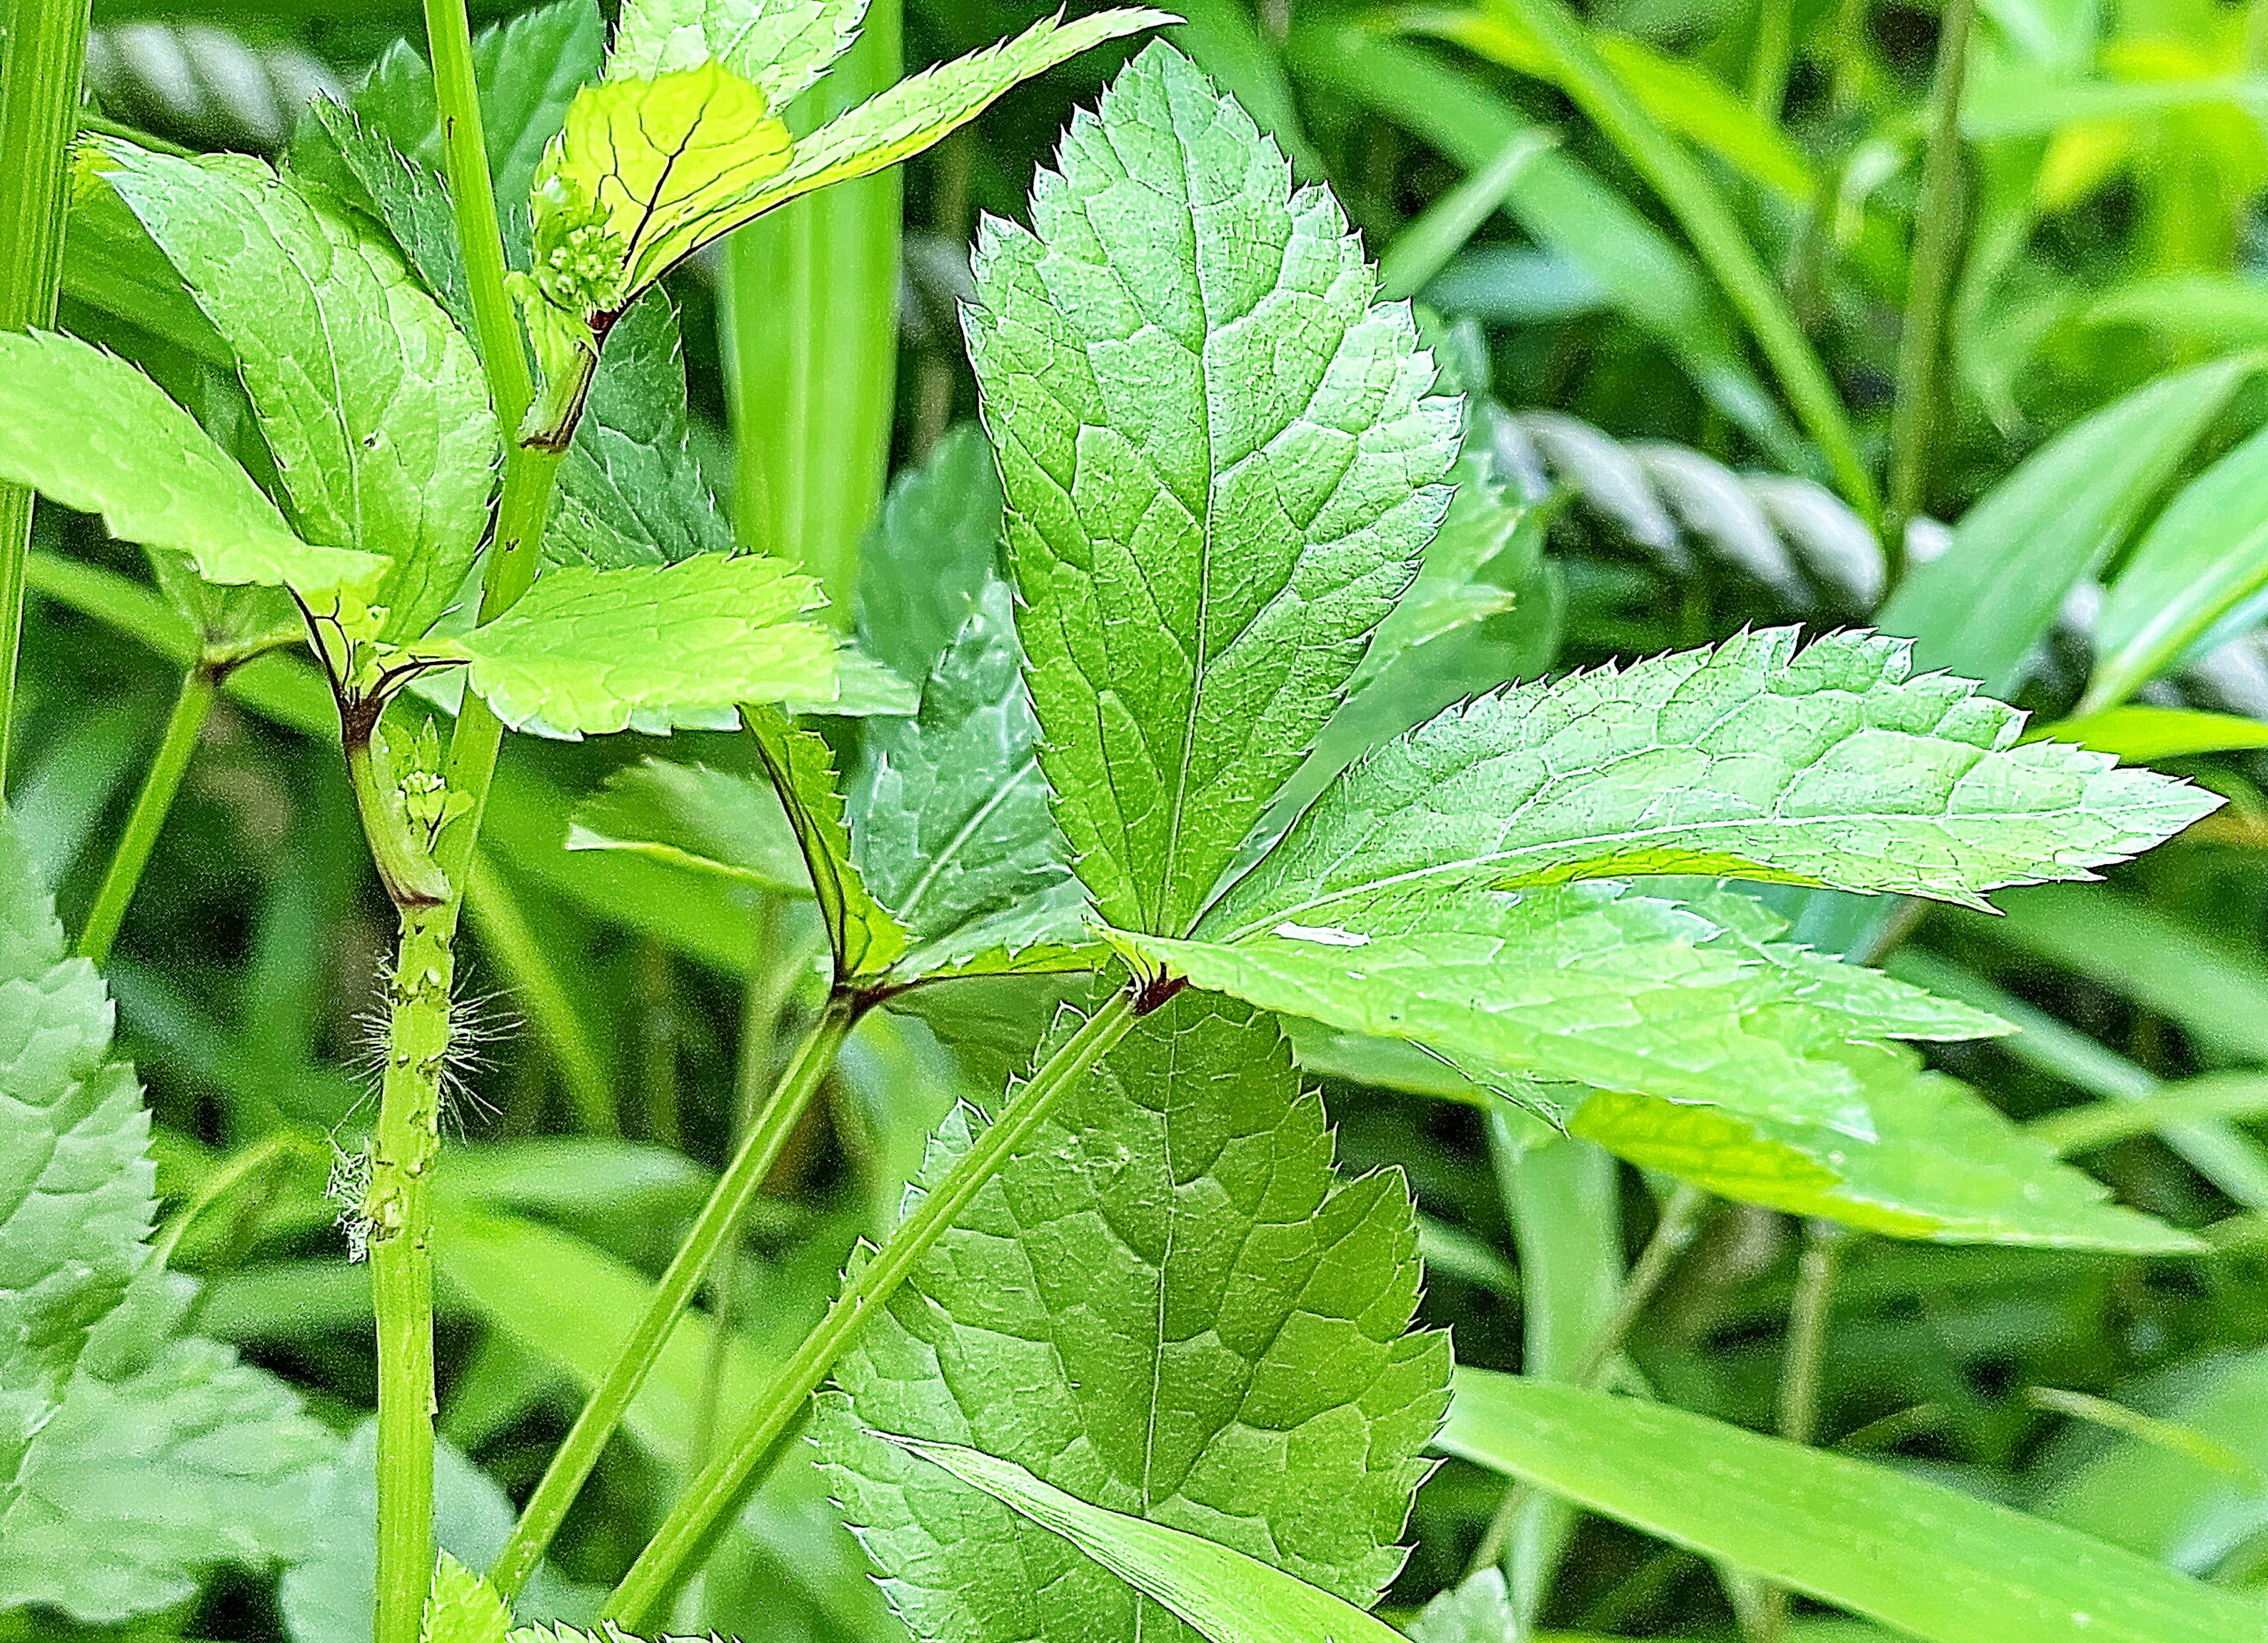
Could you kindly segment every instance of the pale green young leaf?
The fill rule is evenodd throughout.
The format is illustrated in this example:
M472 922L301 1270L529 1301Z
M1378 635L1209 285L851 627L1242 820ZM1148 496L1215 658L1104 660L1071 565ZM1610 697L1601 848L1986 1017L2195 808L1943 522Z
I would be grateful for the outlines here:
M1599 1093L1581 1102L1569 1118L1569 1130L1641 1166L1675 1176L1725 1197L1913 1240L2162 1254L2194 1250L2195 1240L2146 1216L2110 1204L2099 1183L2059 1162L2046 1141L2023 1133L1960 1081L1923 1069L1912 1052L1877 1044L1844 1044L1810 1047L1807 1056L1835 1061L1851 1071L1861 1089L1873 1134L1865 1138L1758 1113L1673 1104L1640 1094Z
M1202 1537L1094 1506L1043 1481L1023 1468L959 1445L896 1437L889 1440L1011 1508L1019 1515L1061 1538L1184 1621L1197 1634L1213 1643L1399 1643L1402 1635L1368 1613L1262 1561Z
M1347 773L1207 919L1205 933L1266 930L1283 920L1328 924L1340 901L1372 897L1383 885L1413 897L1463 886L1538 884L1597 876L1691 873L1914 894L1980 906L1984 892L2011 884L2079 877L2157 843L2218 806L2213 794L2064 744L2018 742L2023 716L1946 674L1911 675L1906 642L1868 634L1829 634L1798 651L1794 628L1744 633L1718 646L1510 689L1445 713Z
M1179 54L1161 44L1146 50L1065 138L1059 173L1043 174L1033 197L1034 230L988 223L977 255L978 304L967 315L971 352L1011 503L1009 541L1045 766L1075 860L1105 916L1122 927L1183 934L1202 909L1239 845L1332 711L1371 633L1408 584L1444 509L1457 430L1455 403L1427 396L1434 375L1403 306L1374 306L1375 277L1333 201L1319 189L1293 192L1283 156Z
M0 1522L0 1610L35 1605L58 1610L85 1624L112 1625L190 1601L211 1570L229 1565L260 1573L306 1554L314 1491L337 1446L330 1432L305 1413L294 1390L219 1343L176 1334L196 1287L186 1280L150 1272L94 1332L58 1411L32 1444L19 1499ZM146 1201L148 1168L138 1160L129 1172Z
M1231 944L1121 934L1116 938L1196 985L1342 1030L1416 1043L1481 1084L1534 1104L1531 1081L1566 1082L1767 1113L1865 1135L1868 1118L1854 1077L1770 1029L1773 1007L1798 1011L1820 1043L1883 1034L1886 1025L1805 1005L1806 974L1767 962L1692 909L1606 883L1422 899L1386 892L1338 907L1339 923L1312 925L1286 921Z
M14 826L0 824L0 1519L6 1519L28 1472L27 1453L61 1405L91 1329L115 1308L140 1265L155 1209L153 1170L144 1154L148 1125L132 1070L111 1059L112 1004L91 962L67 956L64 935Z
M855 863L831 748L817 733L798 728L783 713L770 708L749 708L742 716L796 837L829 937L837 982L872 981L885 974L913 945L910 932L870 892Z
M1359 1605L1373 1601L1402 1561L1395 1544L1441 1406L1449 1355L1444 1335L1410 1333L1420 1277L1414 1215L1397 1172L1340 1179L1320 1102L1301 1088L1280 1037L1247 1008L1186 993L1146 1020L965 1211L837 1369L841 1394L823 1406L819 1437L845 1504L912 1632L936 1643L1185 1636L1177 1625L1084 1557L874 1439L874 1430L980 1447L1100 1507L1232 1548ZM927 1172L933 1180L970 1143L966 1108L942 1128Z
M862 644L878 658L911 680L924 681L974 611L987 586L998 578L1003 505L995 457L979 426L966 422L947 432L919 467L904 471L893 481L879 518L861 544L855 623Z
M567 849L625 851L748 885L768 894L810 895L810 879L794 835L765 777L697 764L649 759L612 773L602 786L577 806L569 825Z
M916 946L896 967L907 976L951 970L995 951L997 969L1037 947L1058 950L1087 944L1084 897L1050 814L1048 788L1033 749L1037 730L1024 686L1009 589L996 576L928 681L918 716L872 722L861 738L861 759L846 796L854 861L864 881L910 932Z
M0 478L31 487L63 505L101 515L110 533L122 540L187 556L212 582L289 585L308 595L340 588L374 588L387 565L373 555L304 542L237 464L221 449L189 414L132 365L76 339L54 333L0 334Z
M737 214L739 204L787 168L792 147L788 131L758 87L717 62L708 62L649 78L611 79L579 94L538 175L533 193L534 281L553 306L580 323L597 315L602 326L676 261L755 214Z
M1519 1477L1647 1532L1934 1643L2222 1643L2261 1635L2260 1610L2247 1596L2205 1585L2100 1539L1883 1465L1767 1437L1664 1405L1470 1368L1457 1371L1456 1401L1440 1446L1448 1452Z
M509 1603L482 1577L445 1551L439 1553L422 1627L422 1643L504 1643L512 1623Z
M626 0L605 68L609 79L649 78L715 60L757 86L773 107L783 109L825 73L855 39L866 9L865 0Z
M199 304L239 356L242 378L304 532L324 541L382 555L393 564L377 597L390 611L389 634L419 635L457 593L485 531L501 439L473 350L378 232L247 158L179 159L111 144L108 178L180 270Z
M511 728L571 739L632 728L656 734L675 728L729 728L738 705L824 695L832 690L834 638L824 627L804 619L816 597L812 580L770 557L703 555L670 565L602 571L563 567L544 577L506 614L426 652L468 660L468 683Z

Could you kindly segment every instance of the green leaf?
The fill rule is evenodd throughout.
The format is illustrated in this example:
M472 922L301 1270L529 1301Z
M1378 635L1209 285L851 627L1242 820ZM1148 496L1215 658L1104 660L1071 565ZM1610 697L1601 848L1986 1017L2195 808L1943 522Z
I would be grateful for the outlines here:
M14 826L0 823L0 1517L7 1517L35 1438L56 1414L92 1328L114 1309L145 1256L144 1244L155 1211L153 1172L144 1153L148 1124L132 1069L111 1060L112 1006L102 982L88 961L67 957L64 936ZM0 370L0 384L16 381L16 372Z
M744 884L767 894L810 895L810 880L796 841L766 778L703 765L649 759L610 774L602 787L576 807L566 840L569 850L624 851Z
M1911 678L1907 645L1876 635L1829 634L1798 652L1794 628L1745 633L1718 646L1511 689L1445 713L1342 777L1207 919L1200 932L1229 940L1284 922L1330 923L1339 903L1390 884L1405 896L1458 886L1539 884L1605 875L1698 874L1920 894L1973 906L1999 885L2072 877L2155 844L2218 806L2216 796L2146 771L2117 769L2109 757L2049 742L2017 744L2023 715L1940 674Z
M1908 575L1879 615L1884 630L1915 637L1920 664L1984 680L1993 694L2010 695L2027 675L2034 646L2048 633L2070 589L2101 565L2128 537L2240 384L2259 368L2257 361L2241 358L2207 365L2150 382L2064 431L2021 464L1963 516L1945 554Z
M226 1564L260 1572L305 1554L314 1491L337 1445L330 1432L303 1412L297 1394L267 1372L239 1362L232 1348L175 1333L195 1291L190 1281L151 1273L96 1330L59 1410L34 1443L24 1470L22 1492L0 1525L0 1610L41 1604L90 1624L111 1624L183 1603L195 1596L206 1572ZM126 1172L146 1195L146 1165Z
M798 840L827 931L838 983L879 979L913 945L912 934L871 893L855 863L853 845L845 824L832 751L817 733L796 728L784 714L771 709L750 709L742 715Z
M1137 1517L1101 1509L1045 1483L1020 1466L958 1445L892 1437L889 1441L1005 1504L1021 1516L1068 1541L1120 1578L1153 1598L1213 1643L1400 1643L1401 1634L1371 1615L1262 1562L1212 1541Z
M1043 961L1068 947L1089 945L1084 893L1068 862L1049 808L1049 790L1033 748L1038 729L1026 695L1009 588L997 576L981 596L973 614L930 676L916 718L875 720L861 738L861 759L846 796L854 862L862 879L910 933L915 945L894 967L908 977L955 969L991 953L989 969Z
M841 1364L819 1434L843 1500L909 1629L927 1640L1166 1637L1176 1629L1086 1560L874 1440L870 1429L983 1448L1103 1507L1268 1561L1346 1601L1368 1606L1402 1564L1398 1537L1441 1407L1449 1358L1446 1335L1410 1332L1420 1279L1413 1210L1398 1172L1340 1180L1318 1100L1301 1091L1281 1039L1247 1008L1186 994L1145 1020L964 1212ZM966 1108L943 1127L926 1175L934 1180L971 1141Z
M1795 962L1778 963L1693 909L1608 884L1422 900L1391 890L1336 909L1340 922L1324 926L1286 922L1231 944L1121 934L1116 938L1199 985L1348 1032L1416 1042L1477 1082L1533 1105L1549 1103L1523 1080L1562 1081L1756 1111L1866 1136L1869 1125L1856 1080L1847 1069L1807 1053L1812 1046L1887 1036L1911 1024L1867 1014L1862 1001L1818 1000L1815 971ZM1775 1018L1793 1012L1800 1030Z
M605 569L676 561L700 552L729 553L734 545L731 530L691 449L686 373L676 312L666 296L650 295L633 306L612 328L571 447L560 466L542 546L547 561ZM295 137L290 160L294 175L315 179L343 201L384 226L421 280L470 339L475 331L452 209L441 181L422 163L403 158L375 125L329 99L317 99ZM525 223L507 224L516 252L525 245Z
M509 1607L502 1597L482 1577L444 1551L439 1554L432 1591L428 1601L421 1636L423 1643L504 1643L511 1624Z
M54 333L0 334L0 478L29 487L63 505L101 514L110 533L121 540L187 555L204 576L216 583L288 585L311 595L342 587L372 588L386 568L384 560L363 553L303 542L242 470L184 410L132 365L76 339Z
M469 684L511 728L569 738L630 728L660 733L673 728L728 728L737 705L823 695L831 689L835 642L826 629L801 619L813 600L813 584L775 558L703 555L669 566L602 571L564 567L544 576L507 614L426 651L470 660Z
M1666 1406L1483 1371L1461 1368L1443 1450L1519 1477L1641 1530L1936 1643L2211 1643L2258 1634L2259 1611L2247 1598L2204 1585L2093 1538L1867 1461L1784 1443Z
M2196 1241L2145 1216L2110 1204L2098 1182L2059 1163L2047 1143L2016 1128L1966 1085L1923 1068L1912 1052L1883 1045L1852 1044L1811 1050L1849 1069L1861 1089L1873 1134L1863 1138L1762 1115L1674 1104L1642 1094L1602 1092L1585 1100L1569 1118L1569 1130L1641 1166L1676 1176L1722 1196L1909 1239L2161 1254L2195 1250Z
M2268 722L2240 715L2183 708L2131 704L2054 722L2036 732L2038 737L2084 745L2130 763L2145 763L2216 752L2268 748Z
M773 108L784 108L823 74L855 38L866 8L865 0L627 0L605 68L609 78L655 77L714 60L757 86Z
M861 642L875 658L911 680L925 681L971 616L988 586L998 578L1003 503L993 451L977 424L963 424L946 432L920 467L903 471L893 483L879 518L860 546L856 626Z
M500 434L470 345L412 278L400 255L374 231L280 178L263 163L234 156L186 160L111 144L116 168L105 174L184 276L198 301L238 354L245 386L296 513L308 533L327 542L382 555L393 562L377 600L390 610L389 634L415 638L458 593L486 528Z
M2079 711L2089 713L2122 702L2142 684L2171 667L2191 645L2268 581L2268 430L2263 430L2226 455L2181 490L2146 532L2109 590L2094 634L2096 664Z
M1194 922L1241 841L1323 723L1442 516L1457 432L1455 403L1425 396L1433 377L1403 306L1373 307L1374 276L1333 202L1319 190L1290 194L1282 155L1177 52L1155 44L1121 75L1094 115L1075 119L1056 174L1043 174L1033 199L1035 233L992 223L980 245L969 344L1011 502L1009 541L1045 766L1075 860L1105 917L1122 927L1181 934Z

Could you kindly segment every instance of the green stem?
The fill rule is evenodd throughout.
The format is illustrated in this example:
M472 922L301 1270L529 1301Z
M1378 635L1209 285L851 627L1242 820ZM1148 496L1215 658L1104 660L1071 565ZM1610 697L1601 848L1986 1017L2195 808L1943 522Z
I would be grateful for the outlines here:
M396 966L390 986L387 1050L364 1214L369 1235L377 1341L377 1561L375 1643L417 1643L435 1562L432 1516L435 1390L432 1322L431 1173L438 1154L442 1086L450 1042L450 997L454 958L444 907L403 909Z
M180 786L219 689L219 670L202 660L186 671L156 752L115 846L79 939L75 952L100 966L105 962Z
M1695 1235L1710 1199L1702 1189L1682 1182L1665 1208L1651 1237L1624 1286L1614 1312L1593 1337L1568 1380L1576 1386L1592 1387L1620 1351L1628 1335ZM1533 1485L1521 1481L1509 1487L1470 1565L1476 1571L1501 1560L1511 1532L1536 1491Z
M0 331L12 332L54 323L59 283L69 145L74 135L89 14L89 0L11 0L5 43L0 46ZM21 638L25 577L34 503L30 490L0 483L0 792L4 787Z
M1776 125L1780 121L1786 96L1793 45L1793 0L1760 0L1750 65L1749 97L1751 106L1759 117Z
M1135 994L1123 990L1091 1016L1052 1054L964 1155L857 1273L812 1333L773 1378L731 1446L695 1477L602 1609L602 1617L641 1632L662 1616L668 1602L752 1491L777 1445L872 1313L886 1303L934 1243L1103 1055L1124 1036L1138 1018Z
M656 1360L673 1327L717 1255L741 1226L751 1203L831 1068L858 1013L853 1001L838 993L830 1001L810 1032L761 1116L718 1181L689 1233L606 1373L554 1456L490 1574L491 1582L509 1599L524 1589L602 1451Z
M1807 1224L1790 1310L1783 1373L1778 1391L1777 1427L1780 1436L1796 1444L1811 1444L1816 1434L1828 1320L1843 1254L1853 1234L1837 1224L1814 1221ZM1789 1594L1785 1587L1768 1585L1761 1591L1755 1631L1759 1643L1782 1643L1789 1623Z
M1914 254L1901 333L1891 424L1889 495L1881 523L1881 537L1888 569L1888 588L1894 590L1905 570L1905 532L1922 502L1937 409L1946 318L1958 269L1962 235L1961 113L1975 0L1946 0L1942 15L1935 72L1935 97L1930 144L1917 203Z

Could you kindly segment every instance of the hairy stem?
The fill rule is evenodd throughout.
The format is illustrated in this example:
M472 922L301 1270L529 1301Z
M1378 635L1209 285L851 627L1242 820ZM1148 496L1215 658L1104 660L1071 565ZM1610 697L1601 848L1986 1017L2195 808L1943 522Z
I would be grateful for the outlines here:
M76 946L77 953L100 966L105 962L180 786L218 691L221 671L202 659L187 669L156 751L110 860Z
M89 0L11 0L5 43L0 43L0 332L51 325L55 319L65 221L66 166L77 110L89 14ZM0 791L4 791L19 662L33 494L23 487L0 483Z
M1056 1049L957 1164L858 1270L812 1333L773 1380L733 1443L695 1478L605 1605L601 1616L636 1632L662 1617L672 1597L706 1554L718 1533L736 1515L783 1437L872 1313L883 1304L978 1192L1011 1159L1036 1129L1138 1020L1136 995L1128 990L1116 995Z
M1975 0L1946 0L1940 26L1930 144L1916 206L1914 253L1901 332L1891 423L1889 487L1880 532L1892 591L1905 571L1905 531L1922 502L1937 407L1946 319L1960 261L1963 218L1960 119Z
M377 1577L374 1643L417 1643L435 1561L432 1515L435 1394L432 1302L431 1174L438 1155L442 1082L450 1039L450 997L454 958L444 907L403 909L397 962L389 987L388 1037L378 1119L372 1143L372 1175L363 1210L369 1238L377 1338Z
M854 1002L838 993L827 1006L804 1041L770 1101L718 1181L689 1233L611 1365L554 1456L489 1575L491 1582L508 1597L517 1595L531 1577L596 1460L652 1368L679 1318L717 1255L742 1223L749 1207L827 1073L857 1016Z

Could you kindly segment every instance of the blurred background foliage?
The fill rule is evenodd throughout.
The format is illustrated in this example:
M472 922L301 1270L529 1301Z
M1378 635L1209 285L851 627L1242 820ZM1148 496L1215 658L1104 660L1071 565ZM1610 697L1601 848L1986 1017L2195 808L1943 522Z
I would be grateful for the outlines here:
M2268 1585L2268 1151L2245 1126L2268 1102L2268 655L2256 633L2268 600L2268 5L2249 0L1608 0L1357 5L1294 0L1190 0L1179 39L1344 206L1472 403L1468 478L1503 486L1525 511L1465 562L1342 739L1351 748L1503 680L1692 644L1759 622L1877 623L2106 748L2194 775L2233 804L2109 884L2014 893L2003 918L1794 898L1800 931L2008 1016L2026 1031L1941 1058L2139 1205L2204 1236L2208 1254L2155 1259L1892 1242L1687 1195L1509 1114L1382 1087L1304 1040L1350 1164L1403 1164L1426 1215L1427 1321L1453 1327L1461 1362L1570 1376L1643 1249L1653 1289L1606 1374L1693 1410L1875 1458L2042 1514L2239 1588ZM645 759L740 760L731 739L510 744L470 900L478 1063L462 1075L442 1237L444 1541L486 1556L723 1157L780 1022L816 996L811 931L791 907L649 850L594 849ZM338 1442L268 1461L295 1507L234 1546L177 1546L147 1601L0 1588L0 1635L359 1641L369 1571L353 1446L373 1396L367 1269L347 1265L322 1192L330 1137L369 1119L364 1042L390 928L334 761L295 756L330 712L310 673L278 657L238 672L206 729L109 968L124 1040L151 1092L179 1270L201 1279L195 1326L292 1385ZM826 277L824 223L733 247L675 276L700 458L743 541L798 549L848 575L879 503L878 457L920 462L975 404L953 316L977 220L1016 212L1064 121L1115 66L1106 53L1059 70L883 185L882 230L904 206L897 290ZM854 1237L887 1221L930 1125L964 1087L997 1086L1039 1002L1006 985L956 993L950 1020L874 1016L771 1184L749 1243L678 1339L579 1506L535 1602L570 1616L617 1574L734 1395L820 1308ZM40 514L12 808L73 928L85 913L194 644L127 551L53 509ZM278 153L307 97L416 72L415 7L394 0L101 0L86 123L187 146ZM895 1629L800 1460L762 1494L680 1623L757 1640L886 1639ZM259 445L216 341L115 201L89 191L73 211L63 320L145 366L248 455ZM1770 1595L1697 1556L1601 1520L1539 1530L1547 1624L1615 1636L1783 1634ZM1419 1497L1405 1604L1453 1582L1500 1499L1497 1482L1451 1463ZM1030 22L1033 5L911 0L902 24L907 63L959 53ZM486 61L533 109L577 23L550 11L521 16ZM762 362L833 336L794 397ZM1861 1636L1798 1605L1790 1636Z

